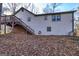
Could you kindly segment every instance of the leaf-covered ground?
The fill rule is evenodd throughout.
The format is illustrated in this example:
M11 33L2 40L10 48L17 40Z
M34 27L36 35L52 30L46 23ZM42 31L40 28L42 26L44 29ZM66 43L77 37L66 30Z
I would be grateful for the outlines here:
M16 55L21 56L19 55L23 56L21 55L30 56L66 56L66 55L70 56L75 55L79 55L79 46L78 42L71 37L66 37L68 36L64 37L66 36L39 36L31 35L27 35L23 33L19 34L9 34L5 36L0 36L0 55L9 55L7 56L12 55L10 56L14 55L12 56L18 56Z

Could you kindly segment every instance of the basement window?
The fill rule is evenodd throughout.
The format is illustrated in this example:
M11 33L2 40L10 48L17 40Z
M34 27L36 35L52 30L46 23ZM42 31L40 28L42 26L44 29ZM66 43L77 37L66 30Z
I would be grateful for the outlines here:
M31 17L28 17L28 22L32 21L31 20Z
M47 27L47 32L50 32L51 31L51 27Z
M43 32L39 31L38 34L41 34Z

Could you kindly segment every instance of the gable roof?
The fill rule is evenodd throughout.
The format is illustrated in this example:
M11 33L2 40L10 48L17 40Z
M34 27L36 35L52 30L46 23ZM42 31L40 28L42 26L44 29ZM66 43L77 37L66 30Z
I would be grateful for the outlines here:
M14 15L16 14L21 10L25 10L34 15L35 16L39 16L50 15L61 14L73 13L77 11L75 10L71 11L67 11L61 12L52 13L40 14L35 14L28 10L23 7L22 7L17 11L16 11Z
M22 6L19 10L14 13L14 15L18 13L19 11L24 10L25 10L34 15L35 15L35 14L28 10L23 7Z

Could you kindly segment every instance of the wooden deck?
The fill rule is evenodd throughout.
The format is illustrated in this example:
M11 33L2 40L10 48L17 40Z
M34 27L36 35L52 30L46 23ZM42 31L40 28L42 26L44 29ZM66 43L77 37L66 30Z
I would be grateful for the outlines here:
M1 16L0 19L0 24L8 24L12 26L13 28L17 25L19 25L23 27L28 33L34 34L34 30L31 28L26 24L22 21L20 21L22 20L15 16Z

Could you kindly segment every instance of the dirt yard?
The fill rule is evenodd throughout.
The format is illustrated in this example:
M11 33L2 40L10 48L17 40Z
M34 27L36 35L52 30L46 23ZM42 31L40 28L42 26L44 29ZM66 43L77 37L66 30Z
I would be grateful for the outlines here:
M0 38L0 55L3 56L24 56L22 55L27 56L77 56L78 55L79 57L79 37L76 37L72 38L74 37L62 36L42 36L28 35L23 32L19 31L21 32L16 32L15 30L15 33L13 33L5 35L1 35Z

